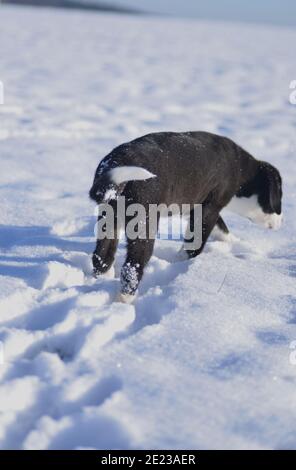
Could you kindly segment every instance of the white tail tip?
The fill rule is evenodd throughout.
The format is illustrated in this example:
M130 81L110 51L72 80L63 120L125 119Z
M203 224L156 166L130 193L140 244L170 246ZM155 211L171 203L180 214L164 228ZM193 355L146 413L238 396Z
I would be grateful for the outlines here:
M118 185L124 182L135 180L146 180L157 176L147 170L143 168L134 166L123 166L121 167L117 167L111 170L110 170L109 174L112 182Z

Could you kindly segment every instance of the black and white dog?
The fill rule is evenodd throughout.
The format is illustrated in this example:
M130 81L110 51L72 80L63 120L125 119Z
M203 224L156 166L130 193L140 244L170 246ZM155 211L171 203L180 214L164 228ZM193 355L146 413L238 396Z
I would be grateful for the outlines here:
M202 204L202 244L198 250L183 250L187 258L193 258L201 253L214 227L227 236L230 233L219 212L226 207L267 228L279 229L282 219L282 183L279 171L269 163L258 160L228 138L205 132L189 132L181 133L163 132L146 135L116 148L101 161L96 171L93 185L90 191L90 197L98 204L108 201L116 209L116 200L119 195L125 196L128 205L137 203L146 207L150 204L164 204L168 206L172 204ZM136 293L145 268L153 252L154 238L127 240L127 256L121 272L121 300L125 302L132 301ZM107 272L113 264L118 241L118 236L111 239L98 239L93 257L94 276ZM193 212L189 213L189 227L193 219ZM149 224L149 219L144 222Z

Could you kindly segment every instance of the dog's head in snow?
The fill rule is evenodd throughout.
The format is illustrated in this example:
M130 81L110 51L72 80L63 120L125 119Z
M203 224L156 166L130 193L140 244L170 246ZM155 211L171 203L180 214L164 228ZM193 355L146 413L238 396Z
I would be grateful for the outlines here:
M241 188L234 198L230 202L231 209L255 223L269 229L280 229L282 222L282 179L278 170L273 166L266 162L259 162L258 168L254 177L244 185Z

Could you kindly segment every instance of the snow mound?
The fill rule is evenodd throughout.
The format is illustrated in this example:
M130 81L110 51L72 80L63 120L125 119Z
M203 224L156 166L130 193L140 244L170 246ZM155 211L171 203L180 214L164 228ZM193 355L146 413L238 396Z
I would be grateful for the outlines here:
M69 265L64 264L54 261L47 263L46 274L44 282L42 288L47 289L55 287L69 287L83 285L84 283L84 276L83 272L76 268Z

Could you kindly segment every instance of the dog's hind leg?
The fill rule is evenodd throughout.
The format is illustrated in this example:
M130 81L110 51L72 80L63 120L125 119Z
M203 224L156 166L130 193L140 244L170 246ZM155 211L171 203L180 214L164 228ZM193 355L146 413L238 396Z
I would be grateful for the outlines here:
M115 211L114 224L114 229L112 232L112 236L102 238L97 234L98 240L97 238L96 247L93 253L92 261L93 265L93 273L95 277L104 274L110 270L114 262L116 252L119 238L118 239L119 228L117 225L117 216ZM97 221L99 222L105 217L99 216Z
M143 275L145 267L152 256L155 239L141 239L137 238L136 240L127 240L127 256L121 272L121 292L119 298L120 301L127 303L132 302L138 289L138 287Z
M106 239L101 240L97 240L96 247L93 253L92 259L94 276L97 277L109 271L113 264L118 243L117 239L112 240Z
M157 213L155 218L146 215L146 218L141 218L134 227L133 223L133 216L127 217L126 221L125 230L127 242L127 253L125 261L121 271L121 291L118 300L125 303L131 303L134 299L138 289L139 284L143 276L144 270L152 255L154 247L155 239L158 230L159 220L159 213ZM137 229L138 236L134 239L134 234L133 227ZM132 221L132 226L129 225Z

